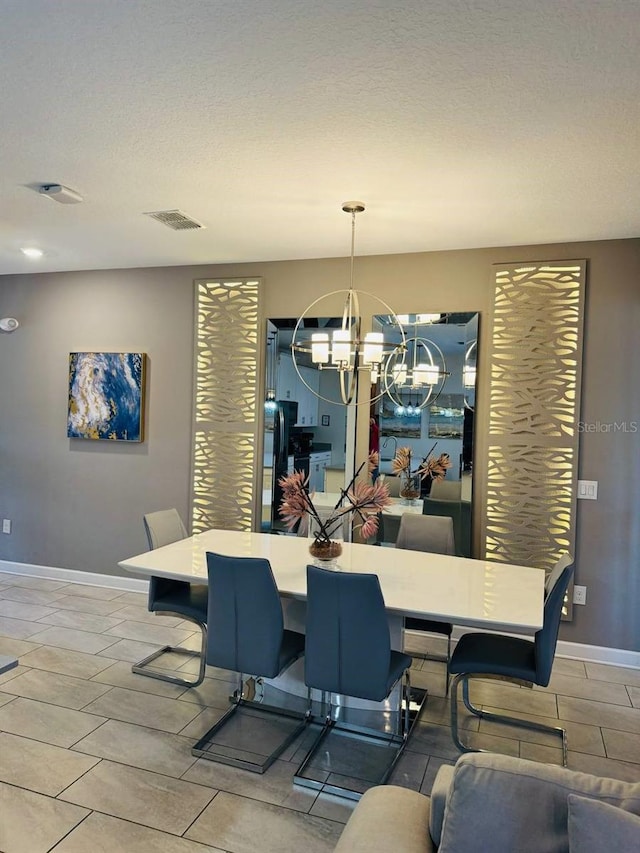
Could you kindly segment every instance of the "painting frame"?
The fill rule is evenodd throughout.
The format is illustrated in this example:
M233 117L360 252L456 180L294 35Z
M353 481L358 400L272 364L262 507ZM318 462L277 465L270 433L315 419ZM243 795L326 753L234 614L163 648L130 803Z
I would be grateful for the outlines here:
M146 394L146 352L133 352L80 351L69 353L67 428L67 438L73 438L131 443L140 443L144 441Z

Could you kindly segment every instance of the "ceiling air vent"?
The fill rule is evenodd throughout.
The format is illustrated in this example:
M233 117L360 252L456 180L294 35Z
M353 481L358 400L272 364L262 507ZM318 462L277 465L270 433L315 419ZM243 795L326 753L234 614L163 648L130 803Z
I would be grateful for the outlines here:
M176 231L192 229L200 229L205 227L202 224L191 218L179 210L169 210L150 212L146 212L143 214L159 222Z

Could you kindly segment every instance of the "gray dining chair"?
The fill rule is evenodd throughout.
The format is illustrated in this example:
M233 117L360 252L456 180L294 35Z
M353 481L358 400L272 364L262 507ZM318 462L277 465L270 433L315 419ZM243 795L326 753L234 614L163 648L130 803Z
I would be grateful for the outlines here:
M452 656L449 668L453 676L451 702L451 731L454 742L461 751L467 752L484 750L473 749L462 742L458 729L458 688L462 684L462 699L468 711L481 718L552 734L559 736L562 743L563 765L567 765L567 751L566 732L563 728L479 709L471 703L469 695L469 682L471 678L513 679L531 685L547 686L550 681L565 594L573 573L572 558L564 565L547 594L544 604L543 626L535 635L533 640L491 633L475 632L464 634L459 641Z
M453 522L454 539L456 548L454 553L458 556L470 556L470 504L462 501L444 497L434 497L432 488L432 493L423 500L423 514L429 516L435 516L450 517ZM459 485L454 483L447 483L447 487Z
M414 515L405 513L402 517L396 543L396 548L413 550L455 556L453 520L447 516ZM404 629L427 634L435 634L447 637L447 649L446 656L427 653L412 653L413 656L428 660L445 662L445 696L449 693L449 663L451 659L451 639L453 628L451 623L419 618L405 617Z
M238 685L231 699L231 708L192 747L192 755L259 773L263 773L304 728L310 719L310 702L304 714L254 700L244 682L244 675L275 678L305 652L305 638L303 634L285 629L281 602L269 561L261 558L233 557L208 552L206 556L208 575L208 629L206 655L207 664L235 672L238 676ZM255 716L264 714L270 717L278 731L285 730L286 734L262 760L258 760L264 745L244 736L243 729L255 725ZM225 741L216 737L243 707L252 709L241 725L239 742L232 736ZM256 679L250 678L251 685L255 687Z
M358 730L359 737L383 746L390 759L381 779L375 780L375 784L384 784L392 771L409 731L410 688L409 669L412 661L409 655L391 649L388 620L378 575L342 573L308 565L307 570L307 607L305 663L305 683L309 688L318 690L328 697L324 726L296 772L294 781L313 788L328 788L323 781L314 780L306 774L328 734L336 727L341 731L350 731L349 725L334 721L331 696L335 694L379 702L386 699L400 679L404 681L399 700L397 734Z
M148 610L157 614L175 615L195 623L201 631L201 647L199 651L177 646L165 645L132 666L131 672L186 687L196 687L204 681L206 667L205 654L207 631L207 586L171 579L151 576L149 580ZM189 536L177 510L174 508L145 514L143 521L150 549L154 550L185 538ZM167 653L199 658L199 670L196 679L189 679L170 673L148 668L150 664Z
M390 474L384 474L383 484L388 488L390 497L399 498L402 484L401 478L398 476Z
M547 575L545 581L545 598L546 598L555 585L558 578L566 567L573 563L573 558L570 554L566 553L559 557L555 565Z
M461 481L455 481L443 479L437 479L432 482L431 488L429 493L429 497L435 500L461 501Z

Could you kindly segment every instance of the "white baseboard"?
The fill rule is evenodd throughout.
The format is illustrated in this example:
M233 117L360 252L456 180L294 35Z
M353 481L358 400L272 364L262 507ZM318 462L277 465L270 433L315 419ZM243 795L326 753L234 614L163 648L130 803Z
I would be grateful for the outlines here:
M557 644L557 653L559 657L574 659L595 663L600 663L640 669L640 652L629 650L602 647L559 640Z
M148 581L143 579L128 577L108 575L54 567L20 563L9 561L0 560L0 585L1 583L2 573L36 577L46 579L63 581L91 586L99 586L127 591L147 593L148 589Z
M611 665L621 666L629 668L640 669L640 652L628 650L596 646L559 640L557 644L556 653L558 657ZM451 643L455 644L463 634L477 629L454 627ZM406 634L411 637L420 638L420 632L407 631ZM531 640L531 636L522 638ZM519 636L514 633L510 636Z
M100 586L128 591L147 593L148 589L148 581L143 579L108 575L54 567L20 563L0 560L0 580L2 573L33 576L45 579L59 580L93 586ZM557 646L557 656L573 659L640 669L640 652L570 642L559 640ZM466 630L462 628L454 628L452 640L457 641Z

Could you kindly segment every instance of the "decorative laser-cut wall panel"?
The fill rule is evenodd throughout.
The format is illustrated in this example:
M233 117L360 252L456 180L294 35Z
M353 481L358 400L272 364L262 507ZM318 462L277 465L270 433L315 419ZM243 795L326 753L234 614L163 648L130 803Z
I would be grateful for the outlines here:
M250 530L252 525L253 485L255 462L255 437L253 433L227 433L214 430L204 432L196 431L194 438L194 470L198 473L194 476L192 520L194 533L213 528L236 530Z
M257 399L259 380L259 313L260 279L245 280L196 282L195 321L194 419L192 495L192 532L199 532L211 528L252 530L254 497L256 485L258 436Z
M486 556L490 559L550 569L562 552L574 552L580 391L585 272L586 261L572 261L500 266L495 266L495 291L490 372L486 525L484 535Z
M578 381L580 369L581 351L583 266L572 264L546 265L502 269L497 271L493 323L493 347L492 351L490 429L491 435L573 436L576 428Z
M198 421L255 423L256 417L256 403L259 281L237 282L197 282L197 321L196 366L197 383L195 403L195 416Z
M491 447L489 451L486 530L487 553L494 559L521 565L530 565L551 570L559 552L571 551L572 540L570 536L573 500L572 483L575 455L572 448L535 447L515 444L501 447ZM556 550L552 552L548 546L551 535ZM547 535L541 536L541 526Z

